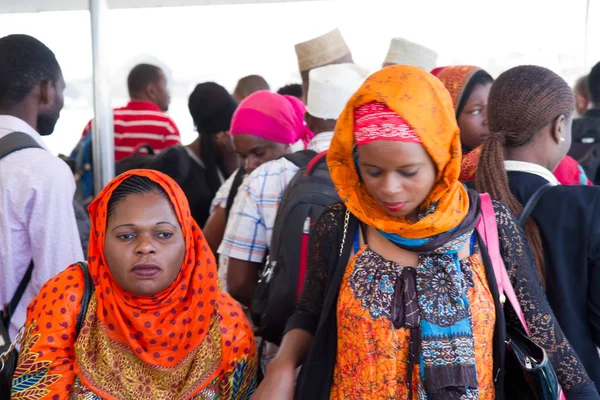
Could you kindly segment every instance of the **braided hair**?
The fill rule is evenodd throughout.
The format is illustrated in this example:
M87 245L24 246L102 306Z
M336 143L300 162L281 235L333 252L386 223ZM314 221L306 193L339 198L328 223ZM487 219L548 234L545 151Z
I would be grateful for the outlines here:
M575 109L574 97L568 84L559 76L546 68L535 66L521 66L511 69L500 75L493 85L490 94L488 104L488 122L491 135L483 144L476 177L476 187L479 192L487 192L494 198L507 204L515 216L520 217L524 207L515 197L510 190L507 173L504 164L504 148L519 147L529 144L539 131L562 115L569 116ZM540 279L545 283L545 274L542 239L537 225L531 217L524 228L536 263Z
M128 196L136 194L140 195L143 194L158 194L168 200L169 198L165 190L157 183L147 177L134 175L124 180L113 192L108 203L108 218L114 213L117 204L121 201L125 200Z
M36 86L48 81L54 84L61 78L61 70L58 62L53 52L41 42L35 38L27 35L18 34L6 36L0 39L0 107L8 109L22 102L25 98Z
M212 195L216 194L222 183L218 174L218 169L226 179L229 175L224 158L218 154L214 141L215 134L224 131L229 131L233 115L237 107L237 103L224 87L214 82L206 82L197 85L189 98L188 105L189 110L200 137L200 145L201 159L205 165L206 171L207 183Z

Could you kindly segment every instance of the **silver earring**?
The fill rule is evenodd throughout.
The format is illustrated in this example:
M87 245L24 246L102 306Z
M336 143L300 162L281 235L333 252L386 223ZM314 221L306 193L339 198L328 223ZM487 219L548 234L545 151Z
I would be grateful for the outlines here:
M563 137L561 137L560 140L561 142L565 142L566 139Z

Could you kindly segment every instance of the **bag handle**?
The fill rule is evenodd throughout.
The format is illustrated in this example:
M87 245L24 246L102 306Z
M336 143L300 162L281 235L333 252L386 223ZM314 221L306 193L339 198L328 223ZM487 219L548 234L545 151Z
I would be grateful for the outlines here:
M134 150L133 155L145 155L152 156L156 155L156 152L152 146L146 143L140 145ZM146 151L146 153L142 153L142 149Z
M485 242L492 263L500 297L500 302L504 304L507 298L513 308L527 334L529 334L529 332L524 315L509 277L503 260L500 252L498 230L495 213L490 195L486 193L480 195L481 216L476 228Z
M84 292L81 301L80 311L79 312L76 325L76 337L78 336L84 323L88 308L91 297L94 292L95 288L89 271L87 262L77 262L78 265L82 271L84 276Z

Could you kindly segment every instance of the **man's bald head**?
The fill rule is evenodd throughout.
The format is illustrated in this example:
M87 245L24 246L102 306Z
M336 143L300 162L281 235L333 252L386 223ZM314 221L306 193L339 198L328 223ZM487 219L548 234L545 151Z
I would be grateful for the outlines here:
M238 103L238 104L242 101L247 97L255 92L263 90L270 90L270 86L264 78L258 75L249 75L239 80L237 85L234 91L233 96Z

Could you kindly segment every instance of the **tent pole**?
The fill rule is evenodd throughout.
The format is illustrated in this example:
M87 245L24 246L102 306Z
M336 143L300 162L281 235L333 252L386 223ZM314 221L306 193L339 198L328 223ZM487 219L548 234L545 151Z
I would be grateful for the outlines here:
M102 189L114 176L114 140L113 113L111 103L109 72L106 48L108 8L107 0L89 0L89 7L91 23L92 52L93 64L93 78L94 108L95 114L92 131L93 149L94 191L97 195Z
M586 3L585 25L584 47L584 70L586 74L588 73L589 69L588 63L589 47L589 33L590 11L590 0L587 0Z

